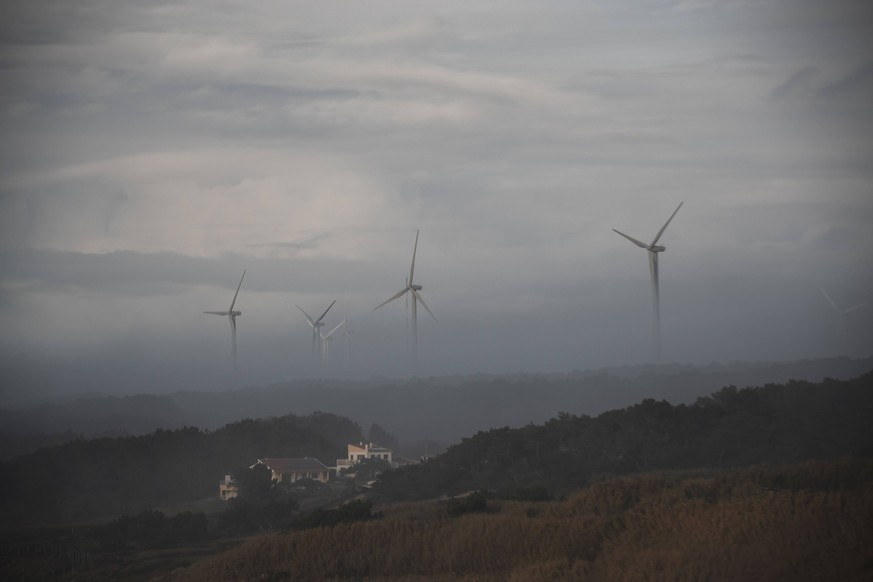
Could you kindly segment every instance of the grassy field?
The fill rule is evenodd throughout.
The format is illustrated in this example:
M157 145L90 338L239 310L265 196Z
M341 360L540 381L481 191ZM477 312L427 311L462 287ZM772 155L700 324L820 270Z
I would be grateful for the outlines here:
M785 580L848 581L873 579L873 458L833 462L812 462L777 468L752 468L733 471L646 474L605 480L560 500L535 502L488 498L482 505L448 500L397 503L376 507L374 519L331 527L271 532L230 538L210 534L207 540L163 549L128 543L112 549L88 534L88 526L44 528L0 539L0 580L168 581L323 580L392 581L433 580L502 581L577 580L612 581Z
M381 519L330 528L275 533L255 538L225 552L199 560L190 567L172 573L171 581L234 580L471 580L482 581L597 580L608 581L667 580L793 580L840 581L873 579L873 459L829 463L815 462L774 469L754 468L698 477L675 475L643 475L604 481L560 501L537 503L490 499L485 510L450 518L446 501L383 506Z

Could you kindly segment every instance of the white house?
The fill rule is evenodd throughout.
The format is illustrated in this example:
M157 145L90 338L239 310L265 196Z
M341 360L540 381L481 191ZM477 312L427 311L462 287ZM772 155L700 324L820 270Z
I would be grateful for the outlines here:
M393 453L391 450L373 443L362 443L356 444L347 444L347 459L337 459L337 470L348 468L366 459L378 459L387 461L392 467L396 465L393 458Z

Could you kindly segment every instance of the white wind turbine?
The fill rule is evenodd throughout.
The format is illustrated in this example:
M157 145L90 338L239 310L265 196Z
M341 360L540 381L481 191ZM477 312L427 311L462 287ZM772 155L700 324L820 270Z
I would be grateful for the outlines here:
M246 271L244 270L230 306L227 311L204 311L205 314L213 314L228 317L230 323L232 335L232 349L234 368L236 373L237 357L236 334L236 317L241 315L241 311L234 311L234 308L241 285L245 275Z
M665 251L665 246L657 244L669 224L684 202L680 203L663 226L658 232L650 244L645 243L615 229L612 230L648 252L653 299L653 339L656 363L661 361L661 344L660 321L659 292L658 259L658 253Z
M321 342L319 341L320 333L320 328L324 326L323 320L327 313L335 303L335 299L321 315L318 319L314 319L307 314L303 309L296 305L295 305L305 317L313 332L312 339L312 358L316 359L316 349L319 350L318 356L321 360Z
M850 349L850 345L848 323L849 315L864 306L867 302L863 302L843 311L822 287L821 291L824 296L831 305L836 313L840 318L842 329L844 349L846 355L849 355Z
M415 261L419 232L417 229L410 271L405 287L384 302L374 308L374 310L379 308L396 299L409 293L412 297L412 320L413 358L414 372L418 373L418 348L417 325L417 304L419 301L436 322L436 319L419 292L422 290L422 286L414 283L414 273Z

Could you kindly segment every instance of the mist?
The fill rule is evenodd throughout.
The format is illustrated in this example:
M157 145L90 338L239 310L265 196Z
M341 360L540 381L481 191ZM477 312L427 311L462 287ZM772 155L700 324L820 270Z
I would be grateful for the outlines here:
M456 375L561 372L652 362L650 285L645 253L611 231L614 227L648 242L680 201L685 203L659 242L663 362L695 363L780 360L873 354L873 306L853 311L845 328L820 289L845 309L873 299L870 105L872 101L869 6L848 0L824 7L774 0L760 3L687 2L529 5L514 2L489 10L452 2L435 9L391 2L341 8L265 2L247 10L192 1L183 7L118 3L95 11L91 4L11 2L0 35L3 46L0 178L0 396L4 406L81 393L129 394L237 388L313 378L355 380ZM372 310L404 286L418 229L415 279L437 321L419 308L419 366L411 364L409 310L404 298ZM336 336L326 366L312 358L310 329L296 307L319 313L333 300L327 330L346 319L353 337ZM247 274L238 298L238 356L234 366L229 323L201 311L227 309L243 268Z

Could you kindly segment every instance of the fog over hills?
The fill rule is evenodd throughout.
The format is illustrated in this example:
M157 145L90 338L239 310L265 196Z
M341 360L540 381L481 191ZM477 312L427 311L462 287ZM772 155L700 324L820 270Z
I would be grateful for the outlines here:
M715 364L704 366L672 365L626 367L547 375L484 375L405 380L373 379L367 382L307 381L218 392L181 392L159 395L95 396L44 403L38 406L0 410L0 418L6 442L4 456L27 451L45 440L21 438L42 433L74 433L89 436L108 436L146 433L158 428L190 426L213 429L237 420L290 414L305 415L318 410L348 417L367 430L375 422L405 443L424 440L452 443L483 429L543 422L561 412L587 416L634 404L645 398L664 399L674 404L690 403L725 386L745 387L795 380L819 381L825 378L848 379L873 369L873 358L859 359L836 358L790 362Z

